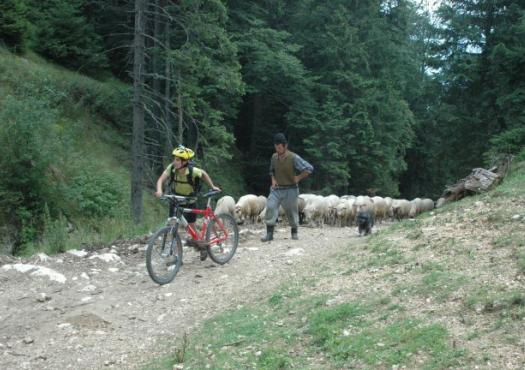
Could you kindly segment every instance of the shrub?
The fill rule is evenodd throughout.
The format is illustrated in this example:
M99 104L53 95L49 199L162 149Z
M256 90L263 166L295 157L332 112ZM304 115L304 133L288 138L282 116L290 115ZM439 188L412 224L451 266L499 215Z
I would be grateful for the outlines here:
M55 123L57 119L56 111L50 108L43 99L28 98L22 101L10 96L6 96L0 108L0 163L0 219L7 220L9 224L15 225L18 234L15 249L22 244L34 239L41 227L41 216L44 210L44 201L52 190L48 185L48 166L55 161L61 149L57 139Z
M484 155L486 162L489 163L500 154L505 154L522 155L525 150L525 127L517 127L512 129L507 130L495 136L490 139L491 148Z
M59 0L52 0L36 4L32 12L32 18L36 25L37 32L34 49L42 55L68 68L80 70L95 71L104 69L107 65L107 59L103 51L103 45L102 38L95 31L93 27L82 14L82 2L78 0L63 1Z
M55 254L61 252L65 252L66 248L67 236L67 222L65 218L62 214L59 214L58 218L52 220L47 204L44 211L44 229L42 238L42 242L46 248L47 252L50 254Z
M113 175L108 171L101 171L92 166L85 166L78 169L80 171L72 180L69 193L72 201L76 203L81 214L86 217L95 217L114 216L118 215L119 206L123 202L124 196L123 190L116 186Z
M29 25L26 17L27 7L23 0L2 0L0 3L0 34L1 38L10 49L17 52L23 51L24 47L25 36L28 30Z

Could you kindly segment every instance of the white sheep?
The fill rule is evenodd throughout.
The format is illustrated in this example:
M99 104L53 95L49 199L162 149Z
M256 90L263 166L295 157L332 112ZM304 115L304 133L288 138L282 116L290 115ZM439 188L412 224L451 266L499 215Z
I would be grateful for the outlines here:
M230 215L234 216L235 210L235 201L233 197L227 195L222 197L218 199L214 212L216 213L214 214L225 213L230 214Z
M304 200L305 202L305 204L307 204L314 199L315 199L319 196L318 195L309 193L304 193L299 195L299 198Z
M252 194L248 194L240 197L235 206L234 210L235 216L237 223L242 224L247 220L251 220L254 224L256 219L260 212L259 207L260 202L257 196Z
M334 225L336 221L336 208L339 203L340 199L337 195L332 194L327 196L326 195L325 199L328 205L328 208L327 223L331 225Z
M421 200L421 212L432 211L434 208L434 202L432 199L428 198L425 198Z
M318 224L321 228L327 220L328 214L329 209L327 200L323 196L318 196L307 202L304 210L306 222L314 222Z
M257 221L260 222L264 222L267 208L265 206L264 208L259 214L257 217ZM281 204L279 207L278 215L278 219L277 221L281 220L285 218L285 211Z
M409 212L409 216L410 218L414 218L415 217L421 213L421 200L420 198L416 198L410 201L411 205L411 208Z
M366 205L370 206L372 205L372 201L370 197L368 196L364 196L360 195L356 197L355 202L355 206L358 207L361 205Z
M393 217L393 211L392 207L393 203L393 199L390 197L385 197L384 199L387 204L387 213L389 218L392 219Z
M353 199L341 199L340 203L336 207L336 217L338 222L341 227L346 226L351 226L355 219L356 213L355 215L355 210L353 207L355 200Z
M389 208L384 198L377 196L375 196L371 198L372 202L373 202L372 207L376 222L377 221L381 221L389 216Z
M394 199L392 205L393 215L396 219L400 220L401 219L408 218L412 205L408 200L404 199Z
M300 197L298 197L298 209L299 223L302 224L304 223L304 217L305 219L304 210L306 205L306 201L304 198Z
M446 199L442 197L440 198L436 201L436 203L435 208L439 208L443 206L446 202Z

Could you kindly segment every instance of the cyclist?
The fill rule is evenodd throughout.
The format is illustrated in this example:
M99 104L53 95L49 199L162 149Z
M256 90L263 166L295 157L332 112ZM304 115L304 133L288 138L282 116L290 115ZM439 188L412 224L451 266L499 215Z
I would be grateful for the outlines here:
M298 208L299 182L313 172L313 166L298 155L288 149L288 143L283 133L277 133L274 137L274 141L275 153L271 156L270 167L271 187L267 202L265 221L267 227L267 231L265 236L261 238L261 241L266 242L273 240L274 227L277 219L279 206L282 205L285 211L291 227L291 236L293 240L298 240Z
M173 162L166 168L158 179L156 185L155 197L161 197L163 193L163 184L169 179L169 186L174 195L189 196L196 195L200 187L200 182L202 178L212 190L220 191L220 188L214 185L212 180L208 174L202 169L195 167L190 160L195 156L193 150L182 145L180 145L172 151L173 158ZM197 215L192 213L188 213L184 216L190 225L194 228ZM207 256L207 251L201 249L200 254L201 260L205 260ZM169 216L174 216L174 207L170 207ZM186 205L189 208L196 208L196 203ZM191 241L187 241L187 244L191 244Z

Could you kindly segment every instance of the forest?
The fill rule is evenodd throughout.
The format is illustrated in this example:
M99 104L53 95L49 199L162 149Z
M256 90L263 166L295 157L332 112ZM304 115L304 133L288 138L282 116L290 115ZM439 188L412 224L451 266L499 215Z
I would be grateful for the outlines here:
M18 253L42 240L64 249L69 230L82 228L103 234L105 228L114 230L108 238L127 234L115 226L120 219L132 220L131 224L146 224L157 216L149 198L156 179L169 160L172 148L181 143L196 150L197 164L208 170L227 194L250 193L267 195L269 184L268 170L274 132L285 132L291 149L313 164L315 172L302 184L301 191L322 194L369 194L404 198L439 197L446 185L466 176L473 167L488 167L504 154L525 158L525 2L508 0L443 0L431 12L425 1L391 0L179 0L2 0L0 7L0 219L0 244L11 244L10 252ZM111 145L99 146L97 139Z

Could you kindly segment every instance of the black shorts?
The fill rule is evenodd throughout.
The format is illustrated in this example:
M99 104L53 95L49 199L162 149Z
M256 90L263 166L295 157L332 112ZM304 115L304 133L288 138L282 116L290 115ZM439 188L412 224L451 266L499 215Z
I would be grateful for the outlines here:
M197 218L197 214L193 213L184 213L184 216L188 223L193 223L195 222ZM172 204L172 206L170 206L169 215L169 217L173 217L174 216L174 212L175 208ZM190 204L184 205L184 208L197 208L196 205L196 203L192 203Z

